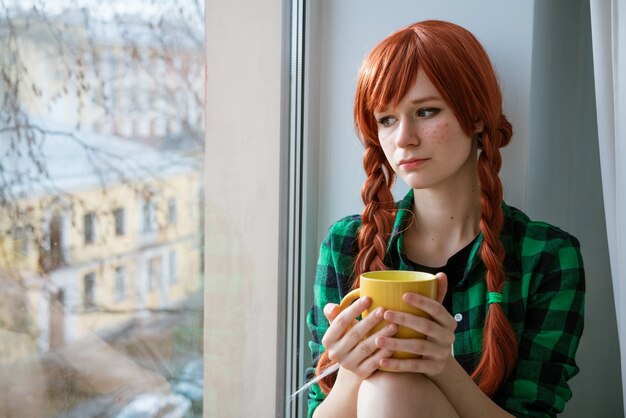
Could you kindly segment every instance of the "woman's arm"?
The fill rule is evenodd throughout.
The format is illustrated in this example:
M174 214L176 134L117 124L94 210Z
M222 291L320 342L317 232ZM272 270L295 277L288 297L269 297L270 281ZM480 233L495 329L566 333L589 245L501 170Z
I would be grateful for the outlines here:
M313 418L321 418L325 417L332 418L343 418L356 417L357 398L358 392L362 379L351 372L340 367L335 384L332 390L323 402L317 407L313 413Z
M504 417L514 417L503 409L483 393L470 377L454 358L449 358L441 374L430 377L455 409L460 416L466 418L472 418L491 417L495 418Z
M315 411L314 417L347 417L356 416L357 395L362 380L368 377L377 370L381 359L391 355L390 351L377 348L375 342L377 337L394 335L397 327L391 323L373 335L368 336L369 332L383 320L383 310L379 308L359 322L355 320L371 303L371 298L361 298L343 311L336 304L328 303L324 309L324 314L331 324L322 340L323 345L328 352L331 360L341 365L338 375L332 390L323 402L319 405Z

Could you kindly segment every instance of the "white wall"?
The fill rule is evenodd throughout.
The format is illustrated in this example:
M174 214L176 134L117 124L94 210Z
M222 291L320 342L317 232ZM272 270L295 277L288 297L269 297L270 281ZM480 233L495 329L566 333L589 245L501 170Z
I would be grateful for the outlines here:
M511 144L504 150L503 176L506 202L527 211L532 217L549 221L577 236L582 244L587 276L586 326L578 357L582 373L571 381L575 397L566 407L564 417L623 416L618 347L603 212L595 120L588 5L584 0L523 1L507 0L448 0L428 3L428 8L422 7L420 2L399 0L382 2L374 0L321 0L310 6L307 74L308 104L307 144L309 152L307 208L307 270L310 274L306 288L311 293L317 247L325 235L330 224L341 217L361 211L360 189L364 178L361 160L362 148L352 128L352 104L357 70L365 54L377 42L397 28L415 21L433 18L453 21L472 31L485 46L500 76L505 103L505 112L513 124L514 134ZM407 188L402 184L394 193L399 197Z

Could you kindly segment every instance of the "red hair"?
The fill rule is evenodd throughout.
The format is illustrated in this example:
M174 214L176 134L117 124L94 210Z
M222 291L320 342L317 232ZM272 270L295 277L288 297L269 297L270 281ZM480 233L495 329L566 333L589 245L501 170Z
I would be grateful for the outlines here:
M392 34L376 46L364 60L358 78L354 107L354 117L356 129L365 148L363 163L367 177L362 189L362 196L365 206L362 216L362 225L358 235L358 252L355 263L353 288L358 287L360 274L367 271L387 269L384 263L387 242L391 234L396 210L390 188L395 178L380 145L374 111L396 106L407 93L415 81L419 69L423 70L453 111L465 133L473 137L477 121L483 123L483 130L479 135L478 175L480 182L481 219L480 228L484 238L480 253L481 258L486 267L486 285L490 292L502 292L505 281L503 265L504 249L499 239L503 224L502 202L503 188L498 175L502 162L499 148L508 144L512 135L512 127L502 112L502 99L495 71L483 47L469 31L452 23L440 21L425 21L413 24ZM517 342L515 334L499 303L489 304L483 334L482 355L472 377L484 393L492 397L517 364ZM328 394L337 375L322 379L319 386ZM318 362L318 373L331 364L325 351Z

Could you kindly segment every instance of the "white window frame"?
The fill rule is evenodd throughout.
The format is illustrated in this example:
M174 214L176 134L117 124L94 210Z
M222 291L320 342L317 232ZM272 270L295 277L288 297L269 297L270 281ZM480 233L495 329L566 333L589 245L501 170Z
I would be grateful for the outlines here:
M290 55L287 59L290 66L289 82L288 159L288 182L285 186L288 206L284 221L286 241L281 249L286 252L285 279L285 322L282 335L284 351L279 347L279 356L284 354L284 386L278 388L283 397L281 416L292 418L307 416L307 391L292 399L290 395L306 383L305 371L312 361L308 345L310 335L306 325L306 316L312 304L312 293L318 245L317 238L317 187L318 171L317 124L307 122L319 119L317 113L318 93L312 86L311 80L316 80L315 59L319 43L314 30L308 29L319 22L319 3L302 0L292 0L290 14L291 23L290 32L291 36Z

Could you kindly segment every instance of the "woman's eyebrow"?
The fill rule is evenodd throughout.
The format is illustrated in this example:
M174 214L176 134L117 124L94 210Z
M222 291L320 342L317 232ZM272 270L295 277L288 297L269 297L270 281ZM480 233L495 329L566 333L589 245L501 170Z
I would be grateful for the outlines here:
M411 104L420 104L424 102L436 100L440 100L441 99L440 97L431 95L432 96L428 96L415 99L411 101Z
M429 96L422 97L414 99L410 103L413 105L417 105L421 104L425 102L431 101L444 100L439 96L431 95ZM372 111L374 112L373 113L383 114L392 111L390 106L386 108Z

